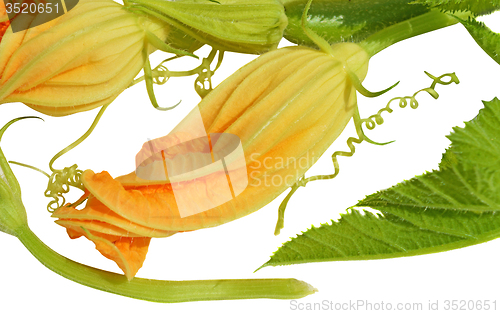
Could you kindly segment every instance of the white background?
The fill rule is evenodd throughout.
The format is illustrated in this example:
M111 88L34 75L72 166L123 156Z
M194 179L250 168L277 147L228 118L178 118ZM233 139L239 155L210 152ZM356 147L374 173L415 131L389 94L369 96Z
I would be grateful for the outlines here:
M461 81L460 85L436 86L440 97L437 101L422 93L419 97L420 107L416 110L394 106L395 112L384 115L387 122L366 134L379 142L397 140L392 144L383 147L362 143L353 158L340 158L341 173L335 180L311 183L297 192L288 205L284 228L279 236L273 235L279 205L285 194L251 215L215 228L180 234L164 239L153 239L144 265L137 277L177 280L239 278L295 278L303 280L320 290L317 294L296 301L312 303L326 300L338 303L360 300L376 303L422 302L426 308L429 300L438 301L442 307L445 300L496 300L498 313L500 306L497 284L500 280L500 240L444 253L386 260L318 263L279 267L268 267L253 273L283 242L314 225L330 221L366 195L436 168L449 141L445 137L453 127L473 118L482 106L481 100L489 100L500 95L500 67L480 49L462 26L457 25L394 45L371 59L369 73L364 83L368 89L375 91L385 88L400 80L400 85L386 95L374 99L358 98L362 117L366 117L384 106L391 97L410 95L431 83L424 70L437 76L455 71ZM289 300L254 300L198 302L175 304L160 304L126 298L85 287L57 275L44 267L12 235L0 234L1 252L0 313L17 313L47 309L52 313L198 313L217 311L221 313L294 312ZM60 168L77 163L81 169L106 170L114 177L133 171L135 155L147 139L166 135L199 100L193 88L194 76L183 79L173 79L156 90L160 105L172 105L182 99L182 104L174 110L167 112L156 111L150 104L143 84L139 84L122 93L108 109L94 133L81 145L57 161L55 167ZM53 155L84 133L98 111L94 110L64 118L46 117L20 104L3 104L0 109L0 126L19 116L38 115L46 120L24 120L13 125L4 135L1 146L8 159L30 164L48 171L48 162ZM49 246L61 254L79 262L110 271L120 272L115 264L100 255L87 239L70 240L63 228L55 224L46 209L47 200L43 195L47 182L44 176L31 170L13 166L22 188L30 227ZM346 150L345 139L354 134L353 126L349 124L344 133L310 171L308 175L331 173L333 168L329 157L335 150ZM214 78L215 85L256 56L227 53L223 65ZM500 12L484 19L491 28L500 33ZM192 68L197 61L187 60L173 69ZM164 55L154 53L153 65L163 59ZM204 48L198 55L206 55L209 50Z

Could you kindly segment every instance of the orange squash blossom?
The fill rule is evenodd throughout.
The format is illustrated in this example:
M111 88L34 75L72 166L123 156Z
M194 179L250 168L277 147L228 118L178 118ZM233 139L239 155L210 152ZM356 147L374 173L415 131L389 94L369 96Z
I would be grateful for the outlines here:
M178 195L173 190L173 186L185 191L193 204L200 204L212 199L213 204L223 191L218 183L227 180L225 171L216 171L194 179L182 182L152 181L136 176L136 172L114 179L106 172L96 174L89 170L83 172L82 181L90 196L85 208L79 211L71 207L62 207L53 213L53 217L58 218L57 223L67 228L71 237L83 235L96 243L97 249L107 257L115 260L130 279L143 262L138 257L145 258L145 248L151 237L165 237L177 232L187 231L216 226L252 213L267 204L299 180L339 135L356 111L356 92L349 75L354 75L362 81L367 74L369 56L359 45L346 43L331 46L331 54L303 47L282 48L265 54L238 70L204 98L197 108L180 123L182 130L195 130L197 121L194 114L199 109L207 134L235 134L241 141L245 161L242 167L233 171L236 176L243 176L247 185L240 194L220 205L183 218L178 206ZM185 131L177 132L146 144L138 157L146 152L163 151L174 143L198 138L200 134L191 134ZM188 151L160 155L164 162L208 150L202 145L195 145ZM127 260L129 266L124 266L123 259L127 256L134 256ZM153 150L147 150L153 144Z

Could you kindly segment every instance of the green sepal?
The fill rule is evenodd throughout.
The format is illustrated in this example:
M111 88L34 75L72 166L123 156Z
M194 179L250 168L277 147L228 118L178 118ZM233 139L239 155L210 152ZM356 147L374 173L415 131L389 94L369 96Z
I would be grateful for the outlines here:
M184 50L180 50L172 47L168 44L164 42L160 39L154 34L149 31L146 31L146 38L148 42L149 43L154 47L162 51L178 55L179 56L190 56L195 58L197 59L199 58L195 55L189 52Z
M10 167L10 166L1 149L0 150L0 231L16 236L17 236L17 231L22 227L27 225L27 217L25 209L21 199L21 191L20 186ZM9 121L0 131L0 140L4 133L10 125L20 120L28 118L39 118L37 117L23 117Z
M17 230L22 226L27 225L27 219L25 210L23 205L19 198L15 196L12 190L8 184L4 181L0 179L0 231L7 233L14 236L17 236ZM3 154L1 157L0 158L3 158Z
M166 41L171 47L189 52L193 53L204 45L204 43L202 43L181 31L173 27L169 32Z
M372 92L366 89L362 84L362 83L356 75L351 71L347 71L350 81L358 92L364 96L367 97L371 98L381 96L395 87L400 83L399 81L394 84L391 86L383 90L376 92Z

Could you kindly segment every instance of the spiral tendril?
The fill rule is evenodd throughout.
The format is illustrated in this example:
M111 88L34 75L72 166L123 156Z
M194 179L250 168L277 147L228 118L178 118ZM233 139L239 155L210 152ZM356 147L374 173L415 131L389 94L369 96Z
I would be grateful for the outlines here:
M71 186L72 187L79 188L80 190L85 191L81 178L83 171L77 169L78 167L76 164L70 167L66 167L61 170L54 170L50 177L47 188L45 192L45 196L53 198L54 199L48 203L47 210L52 213L53 212L65 204L65 198L62 194L68 193Z
M278 219L274 234L277 236L284 225L284 213L287 205L292 195L296 192L299 187L305 187L307 183L312 181L332 179L336 177L340 170L337 156L350 157L354 155L355 151L354 143L359 144L365 141L372 143L377 144L366 137L362 129L363 124L367 129L372 130L378 125L383 124L384 120L381 113L386 112L391 113L394 111L390 107L393 101L399 100L399 108L405 108L409 104L412 109L418 108L419 104L415 96L422 92L426 92L436 99L440 96L435 90L436 84L444 85L448 85L452 83L459 84L460 82L455 73L449 73L436 77L427 72L424 73L433 80L430 87L419 90L411 96L400 97L396 97L390 100L385 107L379 110L376 114L364 119L359 119L359 114L357 110L354 117L358 138L353 137L349 137L347 141L348 151L337 151L333 153L332 160L334 167L334 173L329 175L318 175L305 178L305 176L301 177L291 188L291 190L279 206L278 215ZM449 77L449 81L443 81L444 77Z
M166 65L169 62L180 57L180 56L171 57L161 62L158 66L151 70L152 79L154 84L161 85L166 84L171 77L182 77L194 75L198 75L194 83L194 87L199 96L203 98L205 96L213 89L211 79L221 64L224 56L224 51L219 51L213 48L207 58L203 58L201 64L197 67L191 70L183 71L170 71ZM146 77L140 77L133 82L130 86L132 86L144 80ZM215 67L212 71L211 66L218 52L218 59Z
M94 130L109 104L102 107L93 121L90 127L82 136L55 155L49 162L49 167L52 172L50 176L46 191L44 196L53 198L54 199L48 203L47 210L51 213L64 205L66 201L63 195L64 194L69 192L70 187L75 187L85 192L85 188L81 180L82 170L79 170L76 164L70 167L66 167L62 169L54 169L53 164L57 159L83 142Z
M367 129L372 130L378 125L383 124L384 120L381 113L386 112L391 113L394 111L390 107L394 101L399 100L399 107L404 108L408 106L408 102L411 109L418 109L419 104L416 98L417 95L422 92L426 92L430 95L435 99L439 98L439 94L435 91L436 84L447 85L454 83L458 84L459 82L458 78L455 73L450 73L446 74L436 77L432 75L427 72L425 72L429 77L433 79L433 83L430 87L422 89L418 91L411 96L400 97L396 97L390 100L386 106L378 111L377 114L371 115L370 117L360 120L360 123L364 125ZM445 77L449 77L451 79L449 81L445 81L441 80Z

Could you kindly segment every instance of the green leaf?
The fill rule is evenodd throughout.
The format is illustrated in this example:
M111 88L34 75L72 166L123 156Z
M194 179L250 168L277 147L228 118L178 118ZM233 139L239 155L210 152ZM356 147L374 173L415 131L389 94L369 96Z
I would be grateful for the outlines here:
M487 241L500 236L500 172L476 168L468 170L456 166L442 170L431 172L367 197L355 206L360 207L369 207L380 211L382 215L375 215L369 212L362 214L358 210L352 209L337 222L317 228L313 228L284 244L264 266L326 261L355 260L389 258L434 253L463 247Z
M417 0L413 3L423 4L440 9L447 12L468 11L477 16L482 15L488 14L500 9L500 1L496 0Z
M473 19L464 20L457 18L463 24L479 46L496 62L500 65L500 34L496 33L492 31L483 23L477 21Z
M454 128L454 132L448 136L452 143L448 151L444 154L440 169L430 172L368 196L354 207L368 207L381 213L376 214L351 208L339 221L314 227L286 243L261 267L311 262L376 259L409 256L440 252L485 242L500 236L500 146L499 142L500 130L500 101L496 98L489 102L484 102L485 108L463 128Z
M461 162L465 165L471 164L500 169L500 100L497 97L488 103L484 101L485 107L480 112L478 116L466 124L464 128L455 127L452 134L447 137L453 142L446 154L453 154L454 156L449 155L445 158L455 159L457 162Z
M466 171L463 166L459 164L445 169L428 173L414 178L409 181L401 183L391 188L377 193L367 197L355 206L366 206L383 211L392 212L388 208L395 206L407 208L410 210L417 209L458 210L472 211L478 213L488 211L500 211L500 172L486 168L473 167Z
M378 259L401 257L440 252L467 246L487 241L500 236L500 214L496 212L491 212L480 214L468 212L461 212L457 214L450 211L441 212L434 210L426 211L419 209L408 213L423 224L427 224L429 228L436 227L447 229L449 233L423 228L397 216L388 214L383 216L355 210L343 215L339 222L334 222L330 225L326 224L318 228L313 228L284 244L262 267L315 262ZM404 211L409 209L400 209Z

